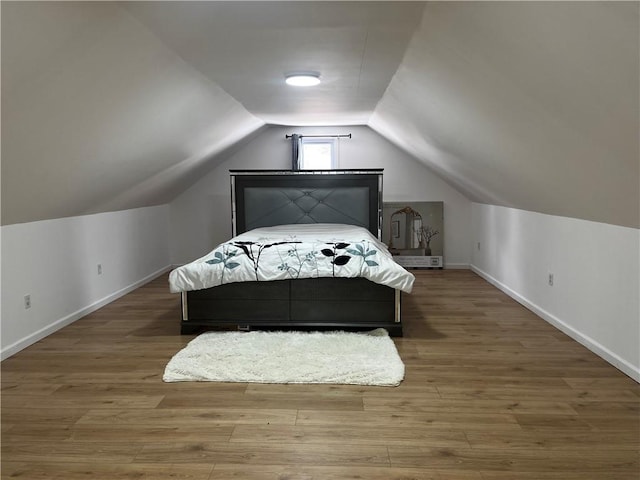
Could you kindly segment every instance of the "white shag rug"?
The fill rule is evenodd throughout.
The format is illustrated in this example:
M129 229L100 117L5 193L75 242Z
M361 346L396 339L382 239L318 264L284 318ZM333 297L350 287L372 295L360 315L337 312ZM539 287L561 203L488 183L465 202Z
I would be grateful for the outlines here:
M209 332L201 334L173 357L167 365L163 377L164 382L203 381L263 383L305 383L398 386L404 377L404 365L392 340L384 328L363 333L335 332Z

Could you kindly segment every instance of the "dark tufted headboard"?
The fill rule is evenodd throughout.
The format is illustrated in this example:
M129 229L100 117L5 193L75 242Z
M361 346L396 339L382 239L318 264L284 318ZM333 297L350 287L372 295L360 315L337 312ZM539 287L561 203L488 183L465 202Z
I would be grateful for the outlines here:
M382 191L382 169L364 170L298 171L247 170L243 171L231 170L233 236L258 227L300 223L336 223L356 225L366 228L379 238L381 233Z

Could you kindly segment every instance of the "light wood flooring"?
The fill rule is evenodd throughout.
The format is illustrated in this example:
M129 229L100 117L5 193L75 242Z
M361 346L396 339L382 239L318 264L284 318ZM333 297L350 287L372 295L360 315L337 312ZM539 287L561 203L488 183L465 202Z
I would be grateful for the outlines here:
M132 479L387 480L431 479L436 480L639 480L640 385L500 292L469 270L417 271L415 293L404 298L405 337L395 341L406 366L406 378L399 387L185 383L164 384L161 379L166 362L193 337L179 335L179 297L169 294L165 275L2 362L2 479Z

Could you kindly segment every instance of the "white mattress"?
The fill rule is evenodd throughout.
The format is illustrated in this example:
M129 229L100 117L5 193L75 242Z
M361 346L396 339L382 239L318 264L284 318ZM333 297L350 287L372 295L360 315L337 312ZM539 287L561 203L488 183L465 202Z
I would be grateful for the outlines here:
M206 255L171 272L169 278L171 293L204 289L224 284L248 281L265 281L304 278L331 277L364 277L371 281L410 293L415 279L411 273L395 263L386 246L364 228L340 224L297 224L260 228L246 232L220 245Z

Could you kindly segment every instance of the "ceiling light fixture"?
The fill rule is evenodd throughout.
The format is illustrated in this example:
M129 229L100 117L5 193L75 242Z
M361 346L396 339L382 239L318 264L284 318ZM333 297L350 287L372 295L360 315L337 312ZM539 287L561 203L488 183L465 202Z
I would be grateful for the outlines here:
M320 82L320 74L315 72L308 72L304 73L298 73L286 74L285 81L288 85L305 87L318 85Z

